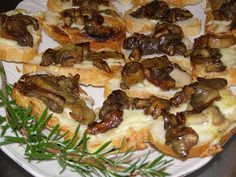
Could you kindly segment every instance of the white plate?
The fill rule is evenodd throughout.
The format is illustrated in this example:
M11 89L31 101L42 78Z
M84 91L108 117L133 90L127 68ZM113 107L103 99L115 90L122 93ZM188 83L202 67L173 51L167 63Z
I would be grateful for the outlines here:
M24 158L24 146L20 146L17 144L12 145L2 146L1 149L10 157L23 168L34 176L42 177L45 176L52 176L50 177L57 176L62 177L79 176L79 174L73 172L69 169L67 169L60 175L61 168L56 161L42 161L44 162L32 161L30 162ZM176 177L185 176L190 173L198 169L210 161L213 157L209 157L205 158L197 158L189 159L185 161L174 159L173 163L165 171L170 173L172 177ZM31 11L45 11L47 8L46 4L46 0L37 0L39 1L31 0L23 0L18 6L18 8L22 8ZM21 69L21 65L17 64L9 63L4 63L5 68L7 73L8 82L12 84L18 80L21 75L18 69ZM85 88L89 94L94 98L96 102L95 107L102 105L103 99L103 89L99 89L90 87L89 88ZM53 48L59 44L53 40L49 37L43 32L43 38L39 50L42 51L50 47ZM196 17L202 18L204 25L204 13L203 9L205 6L205 2L204 2L196 6L190 6L188 7ZM151 155L154 159L160 153L154 150ZM119 9L122 9L122 5L116 2L115 5L119 5ZM4 111L0 109L0 114L3 115ZM145 152L138 152L137 155L141 154ZM195 8L198 7L198 9Z

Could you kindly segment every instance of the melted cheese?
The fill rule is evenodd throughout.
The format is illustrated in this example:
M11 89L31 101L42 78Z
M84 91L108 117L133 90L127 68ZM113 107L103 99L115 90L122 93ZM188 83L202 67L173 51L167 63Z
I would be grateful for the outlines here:
M151 115L145 115L143 110L130 110L124 109L123 120L119 126L110 130L105 133L101 133L96 135L90 135L91 144L92 143L97 144L99 141L104 143L110 140L113 140L117 138L121 139L125 137L125 135L127 135L129 129L132 128L137 131L142 129L144 128L148 128L154 121Z
M220 53L222 54L221 60L225 66L232 68L236 66L236 45L232 46L228 48L226 48L220 49Z
M220 92L220 96L223 98L218 101L216 101L215 100L214 105L218 107L220 111L224 116L225 118L231 122L236 122L236 115L235 117L236 111L236 96L233 96L229 91L225 90L221 90Z

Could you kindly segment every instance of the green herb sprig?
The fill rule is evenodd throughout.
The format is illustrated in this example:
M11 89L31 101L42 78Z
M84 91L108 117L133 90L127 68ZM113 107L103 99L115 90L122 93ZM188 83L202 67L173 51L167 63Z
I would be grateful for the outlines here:
M47 108L37 120L32 114L32 109L30 108L26 109L19 106L10 98L11 90L11 86L7 85L3 87L1 92L0 90L0 106L5 107L7 114L6 116L0 116L1 137L3 139L0 143L1 146L15 143L23 144L25 148L25 157L30 160L37 160L41 161L48 160L57 160L62 168L61 173L68 167L77 172L82 176L114 176L118 177L139 175L144 176L158 176L162 177L170 175L163 170L170 164L172 160L165 160L163 155L159 156L151 162L147 160L150 153L146 154L143 158L133 159L129 158L133 155L132 149L122 153L121 151L123 144L118 148L110 147L111 143L110 141L105 143L94 152L90 152L87 147L88 140L89 140L85 132L78 141L79 125L77 128L73 136L69 141L64 139L68 132L62 134L60 131L60 126L57 125L47 133L44 133L45 127L52 115L47 116ZM8 131L12 132L8 136Z

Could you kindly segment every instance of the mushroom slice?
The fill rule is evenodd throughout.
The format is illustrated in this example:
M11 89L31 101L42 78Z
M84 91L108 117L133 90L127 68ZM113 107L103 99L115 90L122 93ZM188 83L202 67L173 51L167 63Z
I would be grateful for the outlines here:
M163 90L168 90L174 87L175 87L175 80L168 74L170 73L165 70L166 69L160 69L153 68L149 69L145 69L144 72L147 79L147 80L156 86L161 88Z
M102 59L124 59L124 55L122 53L109 51L100 51L102 52L94 53L90 53L88 57L89 60Z
M128 85L128 87L133 85L139 82L142 82L145 78L143 67L141 63L134 61L126 64L125 65L121 73L121 77L122 83L124 83L127 87Z
M224 79L208 79L200 78L198 79L199 83L195 88L193 95L192 95L190 103L193 108L196 112L201 112L206 108L213 103L213 101L220 99L219 90L220 89L224 88L227 84L226 80ZM217 83L218 82L220 83Z
M53 92L46 89L40 87L34 83L32 82L18 82L16 86L16 87L19 92L23 94L31 97L35 97L41 100L45 103L48 108L54 112L58 113L62 113L65 101L65 99L61 96Z
M153 36L158 37L160 37L162 35L175 34L173 35L177 38L175 39L182 39L184 36L184 34L181 27L175 24L167 23L163 23L161 24L157 23L157 25L155 27L154 31Z
M221 36L211 35L209 38L209 39L208 43L209 47L214 48L227 48L235 44L236 41L234 36L232 35L227 35Z
M112 72L107 62L101 59L94 59L92 63L93 65L99 69L100 69L108 73L111 73Z
M193 15L189 10L185 9L176 8L172 8L162 19L164 21L166 21L170 23L175 23L177 21L185 20L189 18L192 18L193 16Z
M122 120L123 111L116 111L114 110L109 113L110 116L102 121L98 123L99 122L94 122L88 126L87 130L86 128L86 133L95 135L96 134L100 133L104 133L111 129L115 128L119 126L121 124Z
M107 115L106 114L114 110L116 111L120 111L124 109L125 108L129 108L130 106L130 102L129 98L126 94L126 93L120 90L116 90L112 92L104 102L102 107L99 113L99 118L103 120L104 119L105 119Z
M156 97L155 96L151 96L148 100L148 106L146 106L144 110L146 114L152 115L154 119L160 118L158 117L164 113L162 112L168 111L170 107L169 102L168 100Z
M180 127L184 127L185 125L186 120L184 114L185 113L177 113L177 115L172 114L165 111L164 111L163 115L164 123L164 129L176 128Z
M189 85L187 85L183 87L181 91L177 92L170 100L170 104L173 106L177 106L176 107L183 103L185 103L190 100L193 93L194 93L194 89L193 86Z
M186 158L189 153L190 149L195 145L197 144L199 138L197 133L190 127L180 127L176 128L171 128L166 131L166 144L171 144L172 148L180 157L185 158Z
M165 55L163 55L163 56L151 58L150 59L146 59L141 62L143 66L145 69L150 68L155 68L159 69L164 68L170 68L172 67L172 63L169 61L167 56Z
M67 104L66 107L69 107L72 111L70 113L71 117L80 123L84 125L87 125L91 123L95 120L96 116L96 115L93 110L90 109L83 100L80 99L78 100L74 103L71 104Z

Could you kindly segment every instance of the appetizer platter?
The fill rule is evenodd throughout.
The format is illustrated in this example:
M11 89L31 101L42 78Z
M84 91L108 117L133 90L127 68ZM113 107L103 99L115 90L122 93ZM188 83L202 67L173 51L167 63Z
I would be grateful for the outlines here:
M7 76L2 75L1 101L8 112L2 108L1 115L5 115L9 123L3 121L5 117L1 117L1 149L24 168L35 176L115 176L129 176L133 175L150 176L184 176L201 167L211 160L214 155L221 152L224 144L236 131L236 100L235 89L236 55L235 22L236 2L232 0L228 1L168 0L122 0L118 1L100 0L43 0L37 1L23 0L15 10L0 14L0 56ZM4 96L11 96L10 100Z

